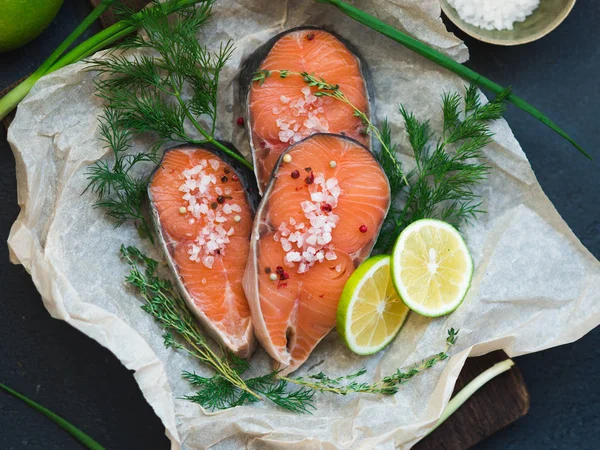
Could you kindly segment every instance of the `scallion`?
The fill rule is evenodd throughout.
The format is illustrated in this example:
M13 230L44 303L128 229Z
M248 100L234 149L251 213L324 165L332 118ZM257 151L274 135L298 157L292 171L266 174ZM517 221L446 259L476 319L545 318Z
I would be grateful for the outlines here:
M32 408L45 415L80 442L86 447L91 450L105 450L105 448L88 435L64 419L53 412L16 391L5 385L0 382L0 388L22 401Z
M507 359L498 363L497 363L479 375L468 384L457 394L453 397L447 405L442 414L434 426L428 431L427 435L431 434L432 432L444 422L461 406L478 390L488 382L497 376L509 370L515 364L511 359Z
M84 20L55 50L37 70L0 99L0 120L4 119L9 113L13 111L20 102L29 92L40 78L69 64L85 59L98 51L108 47L129 34L137 30L137 26L133 26L134 20L123 20L101 31L64 54L67 50L89 27L97 18L113 4L116 0L103 0ZM164 13L169 14L192 4L209 2L215 0L181 0L170 10ZM137 14L133 14L133 19Z
M505 92L506 88L483 76L414 38L400 31L365 12L340 0L315 0L315 1L331 5L336 7L347 16L390 38L418 54L455 73L464 79L483 89L487 89L497 95ZM506 99L516 106L539 120L568 141L584 155L590 159L593 158L563 130L539 110L518 96L511 94Z

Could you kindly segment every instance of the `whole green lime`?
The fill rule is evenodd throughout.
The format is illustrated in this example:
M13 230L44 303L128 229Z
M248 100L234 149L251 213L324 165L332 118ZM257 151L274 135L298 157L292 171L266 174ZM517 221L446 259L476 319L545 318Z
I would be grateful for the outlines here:
M62 5L63 0L0 0L0 53L15 49L21 47L35 38L47 27L54 18Z

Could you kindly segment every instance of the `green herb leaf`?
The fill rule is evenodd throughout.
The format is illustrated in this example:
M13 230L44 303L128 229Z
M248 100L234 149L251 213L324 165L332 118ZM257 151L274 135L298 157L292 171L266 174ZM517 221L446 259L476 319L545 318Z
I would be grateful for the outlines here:
M459 94L444 94L442 108L444 120L442 135L435 145L431 145L433 135L428 121L420 121L411 113L401 106L400 113L404 119L406 132L414 154L416 167L408 175L408 190L405 195L406 200L402 210L392 210L388 215L384 224L385 233L381 233L376 245L378 249L385 251L391 247L402 230L412 222L425 218L438 218L459 227L463 223L469 223L482 211L480 198L474 188L487 176L489 169L483 161L482 149L491 142L492 134L489 130L489 123L502 117L510 91L506 91L485 105L480 104L476 88L472 86L467 88L464 98L464 118L460 119L463 101ZM386 173L391 169L384 167Z
M269 70L261 70L253 74L252 82L258 82L260 86L262 86L267 78L272 74Z
M133 168L142 163L156 163L155 155L151 153L141 152L133 154L127 153L130 149L131 134L129 130L122 127L123 112L108 107L100 120L100 134L107 148L112 150L115 160L110 164L104 160L99 160L88 169L88 177L89 183L86 189L98 194L97 207L103 208L118 226L129 220L135 221L141 233L152 239L152 233L143 210L146 200L146 192L148 177L137 175Z
M353 381L357 378L365 374L366 370L362 369L354 373L340 377L334 378L328 376L322 372L306 377L299 377L293 378L281 377L287 381L315 391L332 393L340 395L346 395L352 393L394 395L398 390L400 385L405 383L412 378L426 370L433 368L436 364L449 358L448 349L455 344L458 336L458 331L451 328L448 332L448 337L446 340L446 348L444 351L425 359L418 364L405 371L400 369L391 375L383 377L381 381L372 383Z
M106 58L90 61L90 69L109 76L97 83L98 95L107 101L107 107L121 113L120 127L136 133L155 132L160 139L159 144L169 141L196 143L211 143L232 157L248 167L252 167L248 161L219 142L214 137L217 118L219 75L234 49L231 42L223 43L215 53L201 45L196 38L198 31L211 17L212 0L207 0L196 8L193 3L181 6L181 0L169 0L162 2L155 0L153 6L130 16L128 23L144 31L146 37L134 36L116 48L126 49L135 48L147 48L156 53L150 55L126 56L112 51ZM190 123L202 138L197 139L186 132L186 123ZM193 93L190 99L185 99L183 93L188 86ZM201 118L208 120L209 127L201 125Z
M195 403L199 404L204 408L211 410L229 409L229 408L259 401L260 399L239 388L220 375L216 375L212 377L203 377L196 374L184 371L182 376L197 390L194 395L186 396L184 398ZM248 387L252 390L252 385Z
M144 31L146 36L136 35L119 44L118 49L145 48L152 50L151 54L126 55L113 50L106 58L91 61L89 69L105 76L97 81L97 95L107 103L100 121L100 131L102 139L114 158L112 163L102 160L92 165L88 171L89 189L99 196L96 206L104 208L118 226L129 220L135 221L141 236L152 237L151 228L145 217L144 208L147 201L148 168L143 169L143 163L157 164L157 149L167 142L211 143L250 168L250 163L215 139L219 83L219 75L233 51L232 42L224 43L214 52L210 52L196 40L198 29L210 19L213 0L206 0L198 7L192 1L172 0L161 2L155 0L151 7L135 13L126 8L120 8L119 13L125 16L124 23ZM157 136L155 143L146 151L131 154L131 141L134 134L153 133ZM187 132L189 123L202 137L198 139ZM191 88L192 96L186 100L183 96L183 90ZM201 118L208 120L209 126L201 126Z

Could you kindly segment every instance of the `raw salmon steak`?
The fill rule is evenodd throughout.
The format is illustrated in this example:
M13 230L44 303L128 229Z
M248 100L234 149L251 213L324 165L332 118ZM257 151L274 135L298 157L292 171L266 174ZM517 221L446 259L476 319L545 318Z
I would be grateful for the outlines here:
M181 292L191 310L215 339L241 357L248 357L256 346L248 303L243 290L242 280L250 245L251 232L257 197L257 190L252 172L216 148L183 146L167 150L153 176L148 189L151 212L164 250ZM248 190L254 191L254 196L248 195Z
M390 205L390 190L387 177L369 150L356 141L340 136L328 134L315 134L283 152L292 159L287 163L280 158L257 212L252 233L251 249L244 278L244 287L249 303L256 335L262 345L285 373L293 372L305 361L318 343L335 326L337 307L342 290L351 273L370 253Z
M306 72L339 87L352 103L363 112L369 115L369 100L362 62L338 37L324 30L313 28L301 28L289 31L277 36L251 56L243 69L241 80L242 94L242 99L246 105L247 122L256 176L261 193L267 185L273 169L281 153L291 145L317 132L346 135L368 146L368 138L361 120L353 114L352 107L336 99L315 96L316 87L308 87L301 76L291 75L282 78L278 72L274 72L262 83L250 81L256 71L276 71L286 70L298 73Z

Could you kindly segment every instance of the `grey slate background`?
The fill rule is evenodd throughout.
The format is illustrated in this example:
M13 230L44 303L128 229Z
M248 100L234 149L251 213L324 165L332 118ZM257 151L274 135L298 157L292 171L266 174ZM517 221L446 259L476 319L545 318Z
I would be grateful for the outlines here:
M9 264L6 242L11 225L18 213L13 157L2 129L0 133L0 381L22 392L71 421L109 449L168 449L169 445L160 422L142 396L131 373L107 350L63 322L51 319L24 268ZM535 120L512 106L505 116L525 151L544 190L573 231L596 257L600 258L600 93L600 4L595 0L579 0L572 13L558 29L538 42L517 47L503 48L480 43L461 34L471 51L469 66L503 85L512 85L517 93L534 104L562 126L596 158L591 162L578 155L568 144ZM478 445L476 449L591 449L600 446L600 392L598 372L600 368L600 330L596 329L578 342L517 359L531 394L531 409L527 416ZM78 449L83 448L51 422L10 396L0 392L0 449ZM87 0L66 0L58 17L37 40L23 48L0 56L0 89L34 70L90 10Z

